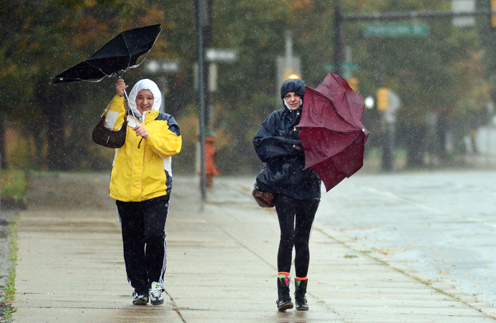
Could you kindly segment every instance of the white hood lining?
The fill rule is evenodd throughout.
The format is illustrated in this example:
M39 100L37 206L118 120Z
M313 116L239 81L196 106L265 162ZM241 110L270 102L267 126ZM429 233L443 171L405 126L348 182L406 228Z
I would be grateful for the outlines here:
M161 92L159 88L155 82L149 79L142 79L134 85L129 95L129 101L128 103L130 108L137 118L141 120L142 116L137 108L136 103L136 98L138 93L142 90L150 90L154 97L154 103L151 110L158 111L162 103L162 96Z

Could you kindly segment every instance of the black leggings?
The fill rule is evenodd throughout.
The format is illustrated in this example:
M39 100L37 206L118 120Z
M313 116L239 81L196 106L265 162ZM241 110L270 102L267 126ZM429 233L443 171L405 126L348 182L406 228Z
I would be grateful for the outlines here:
M274 202L279 221L281 234L277 260L279 272L290 272L293 246L295 247L295 269L297 277L307 277L310 257L309 246L309 241L312 225L319 203L318 201L306 201L296 200L284 195L278 195Z
M116 201L121 224L125 263L128 280L137 293L142 294L147 293L152 282L157 282L163 285L163 278L166 268L166 235L165 226L168 213L169 201L169 196L164 196L140 202L126 202Z

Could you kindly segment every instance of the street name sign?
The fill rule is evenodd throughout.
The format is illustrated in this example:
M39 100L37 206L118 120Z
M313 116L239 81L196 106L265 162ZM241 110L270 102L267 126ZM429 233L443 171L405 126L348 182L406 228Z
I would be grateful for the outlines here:
M429 33L429 29L428 25L424 24L400 23L390 23L386 24L370 24L365 26L364 31L364 36L369 37L383 37L406 36L427 36Z
M226 49L208 48L206 51L206 60L210 62L233 62L237 60L238 51L234 49Z
M174 74L179 73L180 69L180 67L179 60L173 60L157 59L153 59L145 62L145 70L150 73L154 74L159 73L170 74Z

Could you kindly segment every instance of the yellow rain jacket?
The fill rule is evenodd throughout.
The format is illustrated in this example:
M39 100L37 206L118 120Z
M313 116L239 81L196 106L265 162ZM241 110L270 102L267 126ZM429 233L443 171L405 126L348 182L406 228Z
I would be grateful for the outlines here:
M143 117L144 125L149 133L148 139L137 136L128 123L125 145L116 149L110 184L110 197L123 202L139 202L170 194L171 177L170 162L170 157L180 152L182 143L179 127L172 116L162 112L153 110L145 112ZM107 110L106 117L106 126L116 131L122 126L127 115L123 97L115 96Z

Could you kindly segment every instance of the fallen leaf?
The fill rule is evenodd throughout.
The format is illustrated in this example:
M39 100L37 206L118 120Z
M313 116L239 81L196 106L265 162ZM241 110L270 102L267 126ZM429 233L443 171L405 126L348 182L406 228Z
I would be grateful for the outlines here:
M356 258L359 256L355 255L347 254L342 257L346 258Z

